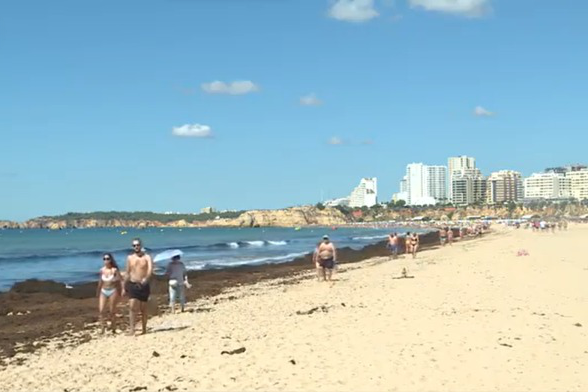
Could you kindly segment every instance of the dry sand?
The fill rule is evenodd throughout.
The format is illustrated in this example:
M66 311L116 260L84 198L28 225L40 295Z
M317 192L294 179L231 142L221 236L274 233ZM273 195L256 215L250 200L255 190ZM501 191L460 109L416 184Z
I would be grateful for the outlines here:
M0 372L0 390L135 391L183 390L392 391L470 390L475 391L540 391L588 390L588 289L588 263L585 247L588 236L588 226L571 226L568 232L534 233L529 230L496 228L496 233L475 241L460 243L420 254L416 261L406 258L391 262L381 257L342 267L335 283L328 284L305 278L266 282L236 289L197 304L198 312L161 316L151 320L152 333L141 337L105 336L75 347L49 348L18 358ZM413 279L395 279L405 266ZM245 352L229 355L220 352L243 348ZM520 249L528 250L529 256L516 256ZM13 362L26 359L21 366Z

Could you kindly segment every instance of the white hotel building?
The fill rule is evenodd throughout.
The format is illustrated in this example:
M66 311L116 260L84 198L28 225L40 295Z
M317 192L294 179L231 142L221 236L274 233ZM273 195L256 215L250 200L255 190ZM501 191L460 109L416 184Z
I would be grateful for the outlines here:
M349 197L349 206L352 207L371 207L377 204L377 178L362 178L359 184L352 192Z
M443 166L429 166L422 163L411 163L406 167L405 185L401 183L401 188L406 188L406 201L408 205L433 205L439 202L447 200L447 168Z
M578 200L584 200L588 199L588 169L581 169L583 170L571 171L567 172L566 176L570 181L570 196Z
M561 173L548 172L544 173L535 173L524 180L524 199L541 199L550 200L554 199L567 198L571 197L571 178Z

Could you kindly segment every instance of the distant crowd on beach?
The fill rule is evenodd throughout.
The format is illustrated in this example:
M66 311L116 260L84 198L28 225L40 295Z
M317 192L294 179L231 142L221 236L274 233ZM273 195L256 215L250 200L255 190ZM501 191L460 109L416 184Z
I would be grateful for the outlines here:
M528 223L526 228L530 228L535 232L550 232L548 231L555 232L557 229L562 230L568 230L568 224L567 220L561 220L556 222L550 221L540 220L536 220Z

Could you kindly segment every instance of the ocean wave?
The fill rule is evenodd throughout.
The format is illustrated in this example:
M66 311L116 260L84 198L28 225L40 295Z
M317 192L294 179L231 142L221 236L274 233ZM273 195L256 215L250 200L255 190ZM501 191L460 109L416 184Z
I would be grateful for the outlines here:
M356 240L371 240L380 239L384 239L388 237L387 235L380 235L378 236L368 236L352 237L351 239L355 241Z
M185 262L187 270L196 270L219 269L234 267L245 266L249 265L251 266L269 264L275 264L290 261L307 254L307 252L299 252L297 253L291 253L279 256L270 256L251 259L228 260L226 259L216 259L204 261L192 261L194 262L187 261Z
M116 255L125 254L130 254L130 249L124 247L123 249L85 250L85 251L73 249L49 250L45 252L41 251L37 253L21 254L8 254L0 255L0 262L22 262L68 258L76 258L80 257L89 258L99 258L105 253L111 253ZM153 256L168 249L178 249L185 252L190 251L196 251L222 249L234 249L250 247L279 246L287 245L289 241L283 240L274 241L256 240L251 241L244 241L197 245L172 246L151 248L147 247L144 249Z

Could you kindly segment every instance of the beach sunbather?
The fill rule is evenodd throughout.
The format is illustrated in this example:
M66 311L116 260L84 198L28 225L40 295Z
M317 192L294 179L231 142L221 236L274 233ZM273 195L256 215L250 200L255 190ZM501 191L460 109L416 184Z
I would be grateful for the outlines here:
M132 242L133 249L133 253L127 257L124 291L129 297L129 335L134 335L135 331L135 324L137 313L140 312L142 320L142 332L144 335L147 331L147 304L150 294L150 288L149 281L153 272L153 262L150 256L144 252L140 239L136 238Z
M112 254L106 252L103 256L104 265L99 272L99 278L97 288L97 296L99 299L99 316L101 327L101 332L104 333L106 326L105 316L107 304L111 323L110 328L114 333L116 329L115 317L116 307L119 300L122 289L122 278L116 262Z

